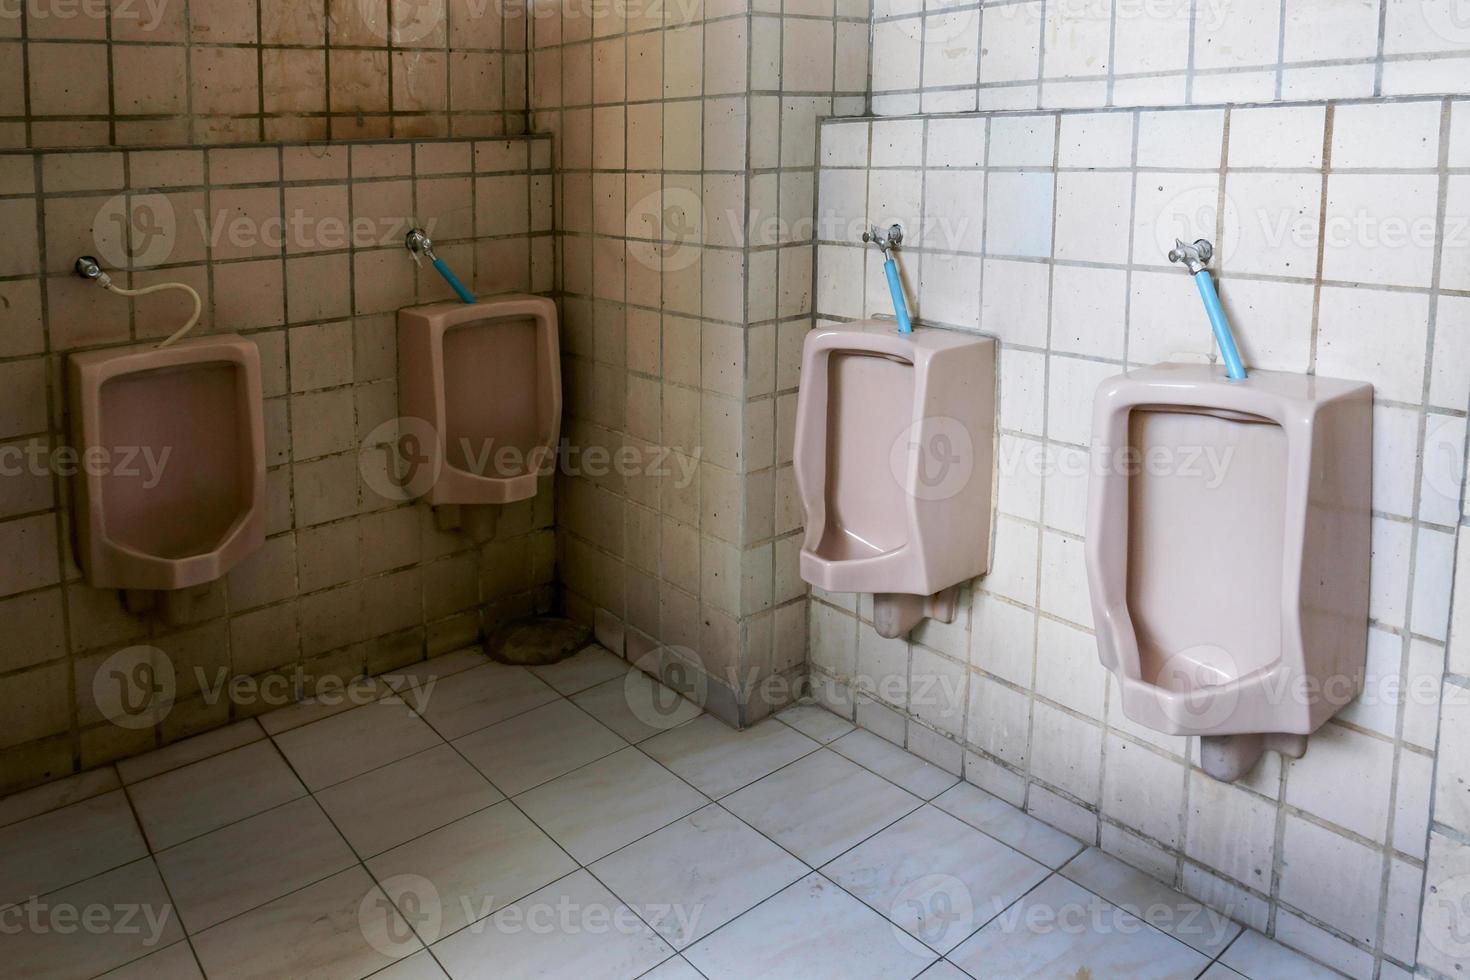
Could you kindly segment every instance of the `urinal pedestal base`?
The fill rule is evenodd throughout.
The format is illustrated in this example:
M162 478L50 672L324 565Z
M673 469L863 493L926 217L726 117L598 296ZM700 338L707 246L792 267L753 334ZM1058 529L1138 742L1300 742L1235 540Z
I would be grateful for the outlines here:
M1227 782L1235 782L1253 770L1266 751L1275 751L1288 758L1301 758L1306 749L1307 736L1287 733L1257 733L1247 734L1201 736L1200 743L1201 764L1206 773L1216 780Z
M121 589L123 605L129 613L140 616L155 612L169 626L187 625L191 620L196 598L201 596L209 590L207 585L180 589L160 590L138 589Z
M907 635L922 619L931 618L946 623L954 622L958 607L959 585L955 585L929 596L903 593L878 593L874 595L874 626L879 635L885 638L895 638Z
M433 510L436 524L439 530L446 531L459 530L466 534L479 545L493 539L496 531L498 509L492 505L469 505L451 504L435 506Z
M456 504L447 504L432 507L436 528L441 531L451 531L461 529L461 515L460 506Z

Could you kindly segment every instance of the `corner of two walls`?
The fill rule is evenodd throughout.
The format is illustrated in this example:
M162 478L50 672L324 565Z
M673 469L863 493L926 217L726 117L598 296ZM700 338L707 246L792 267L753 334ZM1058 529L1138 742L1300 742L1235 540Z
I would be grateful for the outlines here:
M791 436L801 343L811 321L816 127L819 117L861 113L866 107L869 20L866 2L818 0L780 7L691 0L651 0L618 5L555 3L533 10L531 39L532 129L555 135L567 437L583 456L564 472L559 487L560 570L567 613L592 624L603 643L655 675L691 678L682 687L732 726L752 724L798 695L806 672L806 590L797 572L800 514L792 483Z
M1457 975L1470 961L1462 917L1470 902L1470 751L1470 588L1465 527L1466 425L1470 383L1470 103L1462 100L1470 43L1442 2L1115 4L1027 2L925 14L892 8L875 12L872 102L879 119L824 123L818 211L817 318L843 320L889 311L881 268L851 240L863 223L897 220L913 231L901 261L918 320L932 326L983 332L1000 340L997 512L991 572L973 583L957 624L926 623L906 641L877 637L866 597L812 594L810 642L814 692L838 713L1350 976ZM1210 352L1210 333L1190 281L1162 257L1173 237L1215 239L1220 289L1252 366L1369 380L1377 386L1369 693L1311 738L1305 758L1285 765L1272 755L1241 784L1217 784L1198 769L1196 741L1146 731L1122 715L1114 682L1098 661L1082 555L1092 394L1101 379L1131 366Z
M0 715L0 793L54 779L292 703L326 683L339 684L464 646L505 620L554 606L556 541L550 479L537 499L500 508L495 536L483 544L438 529L430 510L373 481L372 457L391 436L397 408L395 309L451 297L431 268L416 270L401 246L410 222L431 225L440 255L481 295L554 289L551 140L509 135L525 132L524 18L495 5L461 0L389 43L365 4L304 5L273 0L168 0L125 8L160 15L151 25L128 22L121 5L99 20L88 5L65 5L74 16L48 18L46 4L22 4L0 21L0 72L17 72L0 97L0 168L0 214L8 231L0 254L0 547ZM186 280L205 296L200 333L239 332L259 345L266 399L269 519L266 547L205 590L181 627L126 613L115 591L86 587L73 558L63 368L69 352L153 341L174 330L188 309L167 295L129 300L106 294L70 273L79 254L98 254L123 285ZM150 702L114 655L142 646L170 698L137 715L104 711L109 698Z

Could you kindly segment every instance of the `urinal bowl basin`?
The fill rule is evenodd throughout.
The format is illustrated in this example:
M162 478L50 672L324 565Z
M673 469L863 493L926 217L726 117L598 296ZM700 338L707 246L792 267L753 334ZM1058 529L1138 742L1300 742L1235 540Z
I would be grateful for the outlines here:
M431 505L507 503L534 497L540 475L549 471L555 457L562 405L556 308L552 299L517 294L474 304L444 303L400 310L398 317L399 383L400 415L426 424L421 462L434 474L423 497Z
M214 581L263 544L265 533L265 451L259 354L255 343L235 334L186 340L161 350L150 345L86 352L68 357L68 397L72 443L81 458L74 484L77 556L87 581L94 586L138 590L179 590Z
M813 330L805 340L794 449L796 481L807 519L800 564L803 579L827 591L931 595L983 573L988 565L994 416L994 342L984 337L925 328L901 335L890 321L864 321Z
M1174 735L1310 734L1362 691L1366 650L1370 546L1372 386L1351 381L1260 371L1240 382L1204 365L1158 365L1110 379L1099 388L1095 404L1092 475L1086 553L1101 662L1117 675L1125 714L1147 727Z

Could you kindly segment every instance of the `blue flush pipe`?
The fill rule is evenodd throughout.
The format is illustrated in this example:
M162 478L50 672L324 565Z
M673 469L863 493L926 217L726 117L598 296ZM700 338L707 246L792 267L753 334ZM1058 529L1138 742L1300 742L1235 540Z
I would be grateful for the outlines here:
M1176 240L1176 248L1169 253L1170 262L1183 262L1193 276L1210 321L1215 340L1224 361L1228 377L1233 380L1243 380L1247 378L1247 373L1238 351L1231 328L1224 312L1213 280L1206 266L1213 254L1213 246L1209 241L1200 240L1189 246L1180 240Z
M423 230L415 228L406 235L405 245L418 263L420 255L428 257L434 268L438 271L463 303L472 304L476 302L476 298L462 283L443 260L434 255L432 241Z
M462 301L467 304L472 304L476 302L475 296L469 292L441 258L433 257L432 261L433 265Z
M876 227L863 235L863 242L877 244L884 257L884 269L893 303L899 332L906 334L912 332L912 324L894 254L903 237L901 227L895 223L885 234L880 234Z

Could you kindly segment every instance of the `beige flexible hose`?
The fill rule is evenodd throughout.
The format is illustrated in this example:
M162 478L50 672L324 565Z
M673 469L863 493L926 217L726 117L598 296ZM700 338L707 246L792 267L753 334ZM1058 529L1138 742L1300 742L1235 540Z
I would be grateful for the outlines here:
M194 288L182 282L163 283L137 289L128 289L116 286L104 272L97 280L104 288L117 295L127 297L137 297L173 289L181 290L189 294L194 303L194 312L183 326L158 344L156 348L168 347L184 337L197 325L202 313L202 299Z

